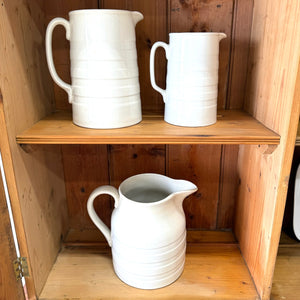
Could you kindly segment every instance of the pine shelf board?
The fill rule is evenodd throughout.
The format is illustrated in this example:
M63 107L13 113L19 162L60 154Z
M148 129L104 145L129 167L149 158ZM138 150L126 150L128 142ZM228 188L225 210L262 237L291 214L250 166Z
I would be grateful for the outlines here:
M78 246L71 246L63 248L56 261L39 298L40 300L61 299L149 299L223 299L237 300L250 299L259 300L254 284L238 248L238 244L218 243L188 243L187 248L186 261L184 271L178 280L166 287L154 290L142 290L131 287L122 282L114 273L111 259L110 248L104 244L102 245L86 247Z
M163 116L155 115L145 115L140 123L130 127L115 129L107 129L103 130L82 128L73 124L71 114L67 112L57 112L41 120L27 130L16 136L17 143L22 144L266 144L277 145L280 141L280 136L267 128L247 113L235 110L224 110L218 112L217 124L209 126L192 128L176 126L167 123L163 120Z

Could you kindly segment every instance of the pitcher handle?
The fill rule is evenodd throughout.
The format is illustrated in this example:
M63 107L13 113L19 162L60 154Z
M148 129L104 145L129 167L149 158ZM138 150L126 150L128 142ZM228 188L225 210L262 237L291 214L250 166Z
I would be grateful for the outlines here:
M168 53L169 45L163 42L155 42L151 49L150 56L150 78L152 87L157 91L163 96L163 100L166 104L167 99L166 98L166 90L163 89L158 86L157 85L155 79L155 65L154 67L155 59L155 53L157 48L160 47L164 48L167 60L168 58Z
M117 207L119 202L119 195L118 191L115 187L107 185L106 186L102 186L95 189L91 194L87 202L87 210L89 215L91 219L98 229L102 232L108 243L111 248L111 232L109 229L98 216L94 208L93 204L96 197L102 194L108 194L114 198L115 204L114 206Z
M66 39L70 41L70 23L66 20L63 18L54 18L47 26L45 42L46 46L46 55L48 67L51 75L55 83L67 92L69 101L69 103L72 103L73 98L71 85L64 82L58 75L55 68L53 60L52 47L52 34L54 29L57 25L61 25L65 27L66 31Z

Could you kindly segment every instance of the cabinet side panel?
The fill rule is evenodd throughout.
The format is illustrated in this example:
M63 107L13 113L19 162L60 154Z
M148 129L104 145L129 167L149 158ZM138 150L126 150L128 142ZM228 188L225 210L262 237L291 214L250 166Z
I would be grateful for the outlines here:
M39 147L21 147L15 143L15 136L31 126L40 119L51 112L54 103L52 84L47 68L44 47L45 26L44 21L43 2L39 1L13 0L15 1L1 1L0 18L0 55L1 59L0 70L0 85L3 96L3 102L9 145L12 159L14 176L10 181L10 187L16 185L17 191L11 190L14 213L18 212L17 207L21 211L26 237L18 229L19 239L25 238L28 249L28 257L32 272L29 282L34 278L35 290L29 285L29 296L38 295L43 286L60 248L60 239L66 228L66 213L65 196L60 148L59 146ZM6 158L5 165L10 164ZM20 254L26 256L25 252Z
M240 183L235 230L240 243L241 249L262 299L269 299L275 261L276 257L280 234L289 176L299 117L299 73L297 78L300 48L300 4L299 0L291 1L255 1L253 15L249 67L247 82L246 109L260 121L268 127L281 135L280 145L274 149L266 147L250 146L241 146L238 164Z

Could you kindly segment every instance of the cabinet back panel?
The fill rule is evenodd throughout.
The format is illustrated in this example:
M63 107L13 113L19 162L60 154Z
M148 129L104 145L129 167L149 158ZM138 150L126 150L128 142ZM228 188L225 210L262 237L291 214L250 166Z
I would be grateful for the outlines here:
M144 1L132 0L125 1L119 0L103 0L98 3L94 0L84 0L67 1L53 0L55 1L45 1L46 24L55 17L63 17L68 19L68 12L75 9L94 8L136 10L143 13L144 19L136 25L136 42L138 58L139 73L143 113L151 112L162 113L164 106L161 95L154 90L150 84L149 65L150 50L153 44L157 41L169 42L168 32L205 32L213 31L226 33L227 38L221 41L220 46L218 108L233 108L238 109L243 107L244 91L251 25L253 1L237 0L210 1L202 0L181 1L177 0L148 0ZM59 26L54 30L53 41L53 52L54 62L58 73L66 82L70 82L69 42L65 39L65 29ZM156 58L156 76L157 84L163 88L165 87L166 67L166 59L163 50L159 49ZM66 93L53 82L57 109L71 110L71 106L68 102Z
M192 229L232 229L237 174L236 169L238 146L205 145L85 145L63 145L62 149L64 165L66 190L68 200L70 227L75 230L96 229L87 214L86 207L87 200L92 190L101 185L109 184L118 187L122 181L130 176L141 173L157 173L166 175L174 178L190 180L198 186L198 191L184 201L184 209L186 214L187 228ZM113 208L113 200L105 196L101 196L96 202L96 210L105 223L110 227L110 219Z
M117 187L120 182L130 175L143 172L155 172L179 178L185 178L195 182L199 188L199 192L186 200L184 206L187 218L187 227L193 229L225 229L232 228L234 211L236 166L238 146L205 146L193 145L189 146L133 145L114 145L109 147L101 146L63 146L65 178L71 228L81 229L94 227L85 211L85 204L89 194L94 187L108 182ZM136 10L142 12L145 18L136 25L136 35L142 107L144 113L148 112L163 113L164 107L161 95L151 87L149 72L149 58L152 45L157 41L169 42L168 32L208 31L224 32L228 35L220 44L218 108L241 108L243 104L243 89L246 71L246 63L251 24L252 2L238 0L212 1L196 0L186 1L172 0L166 1L110 0L94 1L74 1L67 3L56 0L46 4L47 22L58 15L68 19L68 10L87 8L121 9ZM53 40L53 53L58 72L66 81L70 81L69 46L65 38L64 28L57 28ZM165 52L159 49L156 58L156 79L159 86L165 88L166 66ZM113 207L112 200L108 197L101 201L96 201L96 209L108 226ZM66 93L54 84L56 109L72 109L68 103ZM74 164L76 150L81 161ZM243 23L243 34L236 27ZM80 165L91 166L80 172ZM109 165L104 166L107 160ZM97 151L101 158L97 157Z

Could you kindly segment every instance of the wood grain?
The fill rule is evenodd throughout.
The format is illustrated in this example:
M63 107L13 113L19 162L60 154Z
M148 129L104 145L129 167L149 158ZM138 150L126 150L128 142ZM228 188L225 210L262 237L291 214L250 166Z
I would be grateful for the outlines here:
M235 211L235 206L238 182L237 165L239 146L237 145L222 145L222 153L220 177L220 182L219 191L220 189L219 197L217 217L217 228L222 229L233 228L234 217Z
M218 103L218 109L224 109L226 104L226 98L229 66L230 50L232 25L233 5L233 0L221 0L223 1L215 0L210 1L202 0L170 0L170 32L224 32L228 37L220 42L219 69Z
M232 35L230 57L230 65L226 107L228 109L241 109L244 104L244 99L246 86L247 72L248 60L250 44L251 28L252 22L253 0L244 1L242 0L234 0L234 9L232 31Z
M45 32L43 6L40 1L14 0L16 1L2 1L0 13L0 54L1 58L0 71L0 84L3 96L3 104L5 124L1 120L1 152L4 144L3 156L4 164L7 175L7 181L11 199L22 256L28 257L31 277L26 281L30 299L35 297L40 291L52 266L60 247L60 240L66 229L66 214L65 195L61 162L60 147L41 147L35 151L29 147L25 151L16 144L15 136L52 111L54 101L51 80L47 69L44 48L44 40Z
M216 221L218 204L219 188L220 165L221 151L221 146L205 145L170 145L168 148L168 168L167 173L170 177L174 178L190 180L192 182L198 187L198 191L184 200L183 205L186 216L187 228L200 229L216 229Z
M165 157L165 145L111 145L109 146L110 182L112 186L118 187L122 181L131 176L141 173L152 173L165 174L165 164L166 166Z
M73 298L85 299L90 298L95 299L100 297L104 299L120 299L120 294L123 299L206 299L210 298L217 299L229 299L234 300L251 299L259 300L256 291L242 257L236 244L208 244L192 243L187 245L187 252L184 272L178 280L169 286L160 289L152 290L142 290L130 287L125 284L118 279L113 270L111 259L110 249L106 246L97 246L96 248L78 247L64 248L58 257L57 261L39 298L41 300Z
M235 231L240 242L241 250L251 273L259 293L262 299L269 299L272 283L272 276L274 269L282 222L292 158L299 117L300 94L299 89L300 82L299 65L300 43L300 5L299 1L286 1L256 1L253 11L251 42L248 72L246 106L247 110L261 122L281 135L281 143L272 154L264 154L261 148L253 146L240 146L238 169L241 182L239 190Z
M88 228L95 228L95 226L89 218L86 207L89 196L93 190L99 186L109 184L109 173L107 155L107 145L64 145L62 148L66 194L68 206L69 220L69 228L81 230ZM99 216L107 226L110 226L111 211L114 207L112 201L108 195L103 195L96 200L94 207Z
M87 129L74 125L71 120L71 115L65 112L61 112L53 114L37 123L33 126L16 137L19 144L27 143L28 144L151 144L205 144L209 143L216 144L271 144L275 145L279 143L280 137L276 134L268 129L249 115L240 111L231 111L219 111L217 123L211 126L190 128L176 126L166 123L161 116L154 115L144 116L142 122L134 126L118 129L107 130Z

